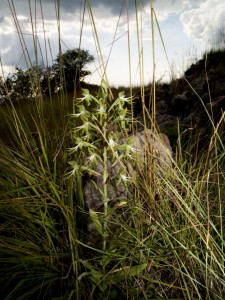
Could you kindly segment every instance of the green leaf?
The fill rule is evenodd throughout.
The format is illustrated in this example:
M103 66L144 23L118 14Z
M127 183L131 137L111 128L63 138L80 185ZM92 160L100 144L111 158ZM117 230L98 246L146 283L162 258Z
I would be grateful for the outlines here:
M82 92L84 93L81 93L85 96L90 94L88 89L82 88Z
M89 272L83 272L83 273L79 275L78 279L79 281L85 277L89 276L88 277L95 283L98 284L102 278L103 276L104 275L100 272L95 270L93 270Z
M101 224L99 220L98 215L96 212L91 209L89 209L89 213L92 220L96 229L102 236L104 235L103 230L102 224Z
M107 82L103 79L102 79L101 83L102 89L103 87L104 93L105 95L103 96L107 96L108 94L108 86Z
M95 270L92 270L90 273L90 278L94 283L98 284L101 280L103 276L104 275L100 272Z
M80 165L75 161L69 161L68 163L74 170L75 171L80 170Z
M117 271L113 273L111 273L108 277L107 275L107 280L108 280L112 283L116 283L121 281L129 277L137 276L140 273L147 267L147 263L144 263L144 264L133 266L125 266L124 268L120 269Z

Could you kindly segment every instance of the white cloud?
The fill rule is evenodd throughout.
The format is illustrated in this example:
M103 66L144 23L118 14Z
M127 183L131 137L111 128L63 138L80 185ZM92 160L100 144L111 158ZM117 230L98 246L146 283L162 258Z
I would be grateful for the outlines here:
M224 22L225 16L225 1L217 0L206 0L200 4L196 7L192 9L187 10L182 13L180 19L184 27L184 31L188 37L198 39L204 40L206 43L212 41L213 37Z
M158 17L160 21L166 20L169 15L173 13L178 14L180 13L186 8L190 1L188 0L168 0L166 1L156 1L154 5L154 8L156 12Z
M211 28L216 28L224 15L225 7L225 0L153 0L153 4L166 45L169 45L169 55L175 51L182 51L188 41L187 35L193 37L201 38L210 35ZM127 34L128 29L126 9L126 0L117 29L117 24L123 1L119 0L91 0L94 19L104 61L109 58L109 64L107 69L109 78L114 84L129 83L128 39ZM142 0L144 8L138 7L138 26L136 22L136 16L134 6L134 1L128 1L129 5L129 25L132 78L139 80L139 75L137 71L139 67L137 28L138 27L141 50L143 45L145 64L145 79L151 77L152 70L151 59L151 41L152 37L151 28L150 0ZM45 59L45 38L49 63L52 63L51 53L54 61L59 50L59 39L54 0L42 0L43 8L43 14L45 29L45 36L43 30L43 21L39 1L36 10L37 14L35 20L35 9L34 5L35 1L31 1L32 5L32 18L34 27ZM21 57L23 52L20 45L15 25L9 7L5 4L6 0L0 0L0 42L1 46L0 53L4 67L8 72L10 64L17 65L22 68L26 66ZM81 1L61 0L60 23L60 35L63 52L68 48L79 47L82 20L83 6ZM16 8L17 16L32 62L35 60L31 21L28 2L23 0L14 0ZM98 54L96 49L88 7L85 12L84 27L83 26L81 47L89 50L92 55L96 57L95 65L90 66L91 70L99 69ZM167 63L161 58L164 54L161 39L155 26L155 45L157 49L157 71L162 73L165 71L160 71ZM182 14L181 20L184 26L186 36L183 32L179 18L180 14ZM116 29L117 32L111 53L110 51ZM99 82L99 78L96 71L93 77L96 76L95 82ZM138 5L141 1L137 1Z
M15 33L14 23L13 22L11 18L7 17L3 17L1 18L0 27L0 35L3 34L7 35L8 34Z

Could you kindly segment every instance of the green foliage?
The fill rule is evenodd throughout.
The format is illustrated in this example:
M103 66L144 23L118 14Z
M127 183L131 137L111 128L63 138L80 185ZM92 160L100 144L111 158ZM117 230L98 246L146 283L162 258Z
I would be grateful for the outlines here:
M47 67L42 64L32 66L26 70L22 70L21 68L16 68L16 72L13 74L8 76L5 81L1 78L0 89L0 103L10 102L8 101L16 102L30 100L35 100L44 96L50 97L64 90L73 90L90 72L85 69L86 65L90 63L95 59L87 50L72 49L74 50L68 50L62 54L58 54L56 61L51 67Z
M87 50L76 48L77 49L68 50L64 53L59 53L56 59L56 64L53 65L53 69L58 73L59 76L60 72L60 68L62 67L63 69L63 73L66 83L66 87L71 90L72 89L73 90L80 82L84 77L90 74L90 71L85 70L86 65L94 61L94 57L90 54L88 50Z
M70 162L72 169L71 174L75 175L76 181L86 173L91 174L95 174L97 165L103 165L103 173L95 176L102 176L102 189L99 189L99 192L102 196L102 202L104 206L104 214L103 227L98 219L98 215L91 210L90 215L96 228L103 238L103 250L106 250L106 242L108 222L108 205L109 201L108 188L108 183L111 182L111 176L108 164L108 159L110 158L112 166L118 165L118 174L115 174L113 180L117 186L123 181L125 187L128 176L128 171L125 164L135 158L131 154L136 151L128 144L121 144L119 141L122 135L127 133L132 123L130 113L127 107L131 104L131 98L125 98L124 93L119 93L118 97L115 101L110 97L106 82L102 81L101 90L100 94L96 97L90 94L87 89L83 90L83 97L79 99L75 99L75 112L71 117L75 119L74 138L75 146L70 148L70 152L74 155L75 159Z
M107 84L103 80L102 84L101 93L97 98L90 94L87 89L83 89L83 97L79 99L75 99L75 112L72 116L75 120L74 137L75 147L71 148L71 151L77 153L79 158L81 171L92 171L92 164L95 165L98 161L102 161L103 157L103 153L102 149L105 147L112 152L111 155L116 157L114 158L118 160L115 150L121 150L125 149L126 157L127 159L131 150L129 146L121 145L118 144L120 137L119 133L128 132L131 127L132 121L130 113L127 107L131 102L131 98L125 98L124 93L119 93L118 97L115 101L109 96ZM76 166L75 161L72 164L75 170ZM125 154L120 156L120 158L124 158ZM85 165L84 163L87 159L88 156L89 158ZM73 174L76 171L72 171Z
M34 99L40 97L40 87L39 83L40 81L38 77L41 76L41 75L43 71L34 67L31 68L25 71L19 68L16 68L16 72L11 76L7 77L5 82L2 80L0 88L0 95L1 103L8 102L9 102L9 99L13 102L25 101L29 99Z

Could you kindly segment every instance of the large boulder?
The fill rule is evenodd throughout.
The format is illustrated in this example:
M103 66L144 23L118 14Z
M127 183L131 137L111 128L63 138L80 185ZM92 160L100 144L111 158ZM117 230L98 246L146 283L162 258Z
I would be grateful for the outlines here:
M121 138L120 143L124 145L127 143L132 150L133 155L133 159L129 160L118 159L118 160L115 164L109 156L105 167L102 163L97 163L94 174L87 179L84 185L84 196L88 209L97 213L99 217L100 222L103 222L105 201L107 201L108 211L111 220L115 223L117 218L122 214L121 209L121 203L125 203L132 200L134 197L134 188L141 172L143 176L144 169L146 171L146 164L154 164L155 172L166 172L171 168L172 164L171 160L172 152L169 140L166 135L161 133L159 134L154 133L149 129L145 129L127 137ZM87 223L88 237L88 243L95 245L101 241L101 237L97 231L94 224L90 218ZM104 191L104 173L106 167L108 173L107 184L107 199L105 198ZM110 230L114 230L115 226L110 226ZM118 150L118 158L120 154ZM118 215L118 208L120 213Z

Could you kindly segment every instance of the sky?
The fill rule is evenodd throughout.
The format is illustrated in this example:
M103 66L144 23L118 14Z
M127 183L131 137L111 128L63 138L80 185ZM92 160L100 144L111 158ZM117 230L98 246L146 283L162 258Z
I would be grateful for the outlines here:
M116 86L134 84L147 83L152 81L153 67L155 67L156 80L168 81L171 77L171 71L178 76L184 72L185 68L201 56L203 52L215 45L224 34L225 0L152 0L155 14L153 31L154 40L152 36L150 0L43 0L0 0L0 48L1 66L0 75L5 76L15 71L15 66L25 69L29 66L28 57L33 64L38 56L38 62L51 65L59 52L59 40L63 51L79 47L86 49L94 56L95 62L86 67L93 73L85 79L91 83L99 84L103 75L102 62L106 68L107 78L110 84ZM154 41L155 65L153 63L153 39Z

